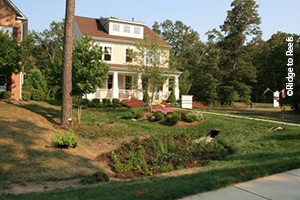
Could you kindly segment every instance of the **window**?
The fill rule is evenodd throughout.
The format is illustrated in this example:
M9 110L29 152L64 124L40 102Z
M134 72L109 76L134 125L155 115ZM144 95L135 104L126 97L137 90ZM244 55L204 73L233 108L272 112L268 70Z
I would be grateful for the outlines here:
M146 63L147 65L152 64L151 56L148 52L146 55Z
M113 31L119 32L120 30L120 25L118 24L113 24Z
M155 60L156 64L160 64L160 60L161 56L160 58L160 53L157 53L155 56Z
M132 56L133 50L128 48L126 50L126 63L131 63L133 59L132 60Z
M123 31L126 33L130 33L130 26L125 25L123 28Z
M125 76L125 89L132 89L132 76Z
M104 60L107 61L111 61L112 48L110 47L104 47Z
M113 86L113 75L108 75L108 82L107 80L108 85L108 89L111 89Z
M134 34L140 34L140 27L134 27Z
M0 30L1 30L6 33L7 33L11 36L13 36L13 27L1 26L0 25Z

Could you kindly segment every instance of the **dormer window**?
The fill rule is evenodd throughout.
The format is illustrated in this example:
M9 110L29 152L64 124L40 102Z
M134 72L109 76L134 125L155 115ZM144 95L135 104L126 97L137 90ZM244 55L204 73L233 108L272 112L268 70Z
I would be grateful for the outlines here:
M134 34L140 34L140 27L134 27Z
M124 25L123 29L124 33L130 33L130 26Z
M113 24L113 31L119 32L120 30L120 25L118 24Z

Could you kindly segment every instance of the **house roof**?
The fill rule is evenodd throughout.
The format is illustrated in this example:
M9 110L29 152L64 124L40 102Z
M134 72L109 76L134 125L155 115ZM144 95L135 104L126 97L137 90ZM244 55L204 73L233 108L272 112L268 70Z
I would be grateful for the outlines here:
M27 20L27 18L17 7L11 0L5 0L5 1L17 15L19 19L23 20Z
M109 40L122 41L134 43L135 42L141 41L142 39L127 37L121 36L109 35L100 22L100 19L91 18L79 16L75 16L74 20L77 24L80 30L83 35L87 34L91 37L92 37ZM156 33L147 26L141 24L144 28L144 39L146 35L147 36L150 37L151 41L155 41L157 37L159 37ZM166 45L170 47L170 44L163 40L162 39L163 45Z

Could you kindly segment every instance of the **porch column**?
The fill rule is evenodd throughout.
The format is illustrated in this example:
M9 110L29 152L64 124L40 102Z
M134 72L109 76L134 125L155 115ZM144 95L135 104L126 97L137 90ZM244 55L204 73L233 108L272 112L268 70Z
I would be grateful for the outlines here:
M138 84L137 82L138 90L138 98L139 100L143 100L143 96L142 85L142 80L140 72L138 75Z
M119 94L118 79L118 72L113 72L113 98L119 98Z
M174 91L176 100L177 100L180 98L179 94L180 96L179 85L179 76L175 76L174 79Z

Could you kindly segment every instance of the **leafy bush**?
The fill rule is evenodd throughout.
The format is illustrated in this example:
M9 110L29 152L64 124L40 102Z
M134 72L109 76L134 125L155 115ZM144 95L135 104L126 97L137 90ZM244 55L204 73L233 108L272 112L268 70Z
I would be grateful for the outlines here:
M124 113L122 117L124 119L133 119L134 117L133 113L129 111L129 112Z
M172 163L168 163L168 164L163 165L162 164L160 168L162 173L169 172L173 171L174 169L174 167Z
M175 124L181 119L181 114L179 113L171 113L166 116L166 120L168 123Z
M114 108L118 107L122 107L122 106L119 99L115 98L112 100L112 104Z
M44 91L40 89L33 89L31 92L31 96L32 100L38 101L42 101L46 99L46 95Z
M47 82L41 71L38 69L33 69L27 74L27 78L25 80L25 84L30 86L34 89L38 89L43 91L45 94L47 91Z
M175 103L176 102L176 98L174 92L175 91L171 91L171 93L167 101L167 102L171 103Z
M82 99L81 103L82 107L82 108L86 108L90 106L90 102L91 103L89 99Z
M56 133L54 138L52 140L52 145L58 148L70 148L68 147L75 148L77 145L77 137L74 132L73 130L68 130L68 131L61 134L62 133Z
M143 109L137 108L131 108L133 109L129 109L131 110L125 113L124 114L122 117L124 119L134 119L132 118L137 119L139 119L143 117Z
M0 93L0 99L10 99L11 97L11 93L8 91L4 91Z
M101 107L105 107L103 108L107 107L111 107L111 100L107 98L103 98L105 99L102 99L102 102Z
M198 116L193 113L189 113L187 114L186 115L186 121L190 123L200 119L198 119Z
M103 172L100 171L93 174L94 175L87 176L81 179L80 183L84 185L87 184L95 184L101 182L108 182L109 180L109 178L107 174Z
M155 120L157 121L161 121L164 120L164 114L160 112L155 112L154 117L155 115Z
M150 97L148 93L148 91L144 91L143 96L143 102L148 103L149 105L150 101Z
M151 120L153 116L151 114L147 114L147 119L150 120Z
M32 95L31 91L25 90L23 91L22 92L22 100L27 101L29 101L30 100Z
M100 100L101 99L94 99L89 103L89 107L94 108L99 108L101 103Z

